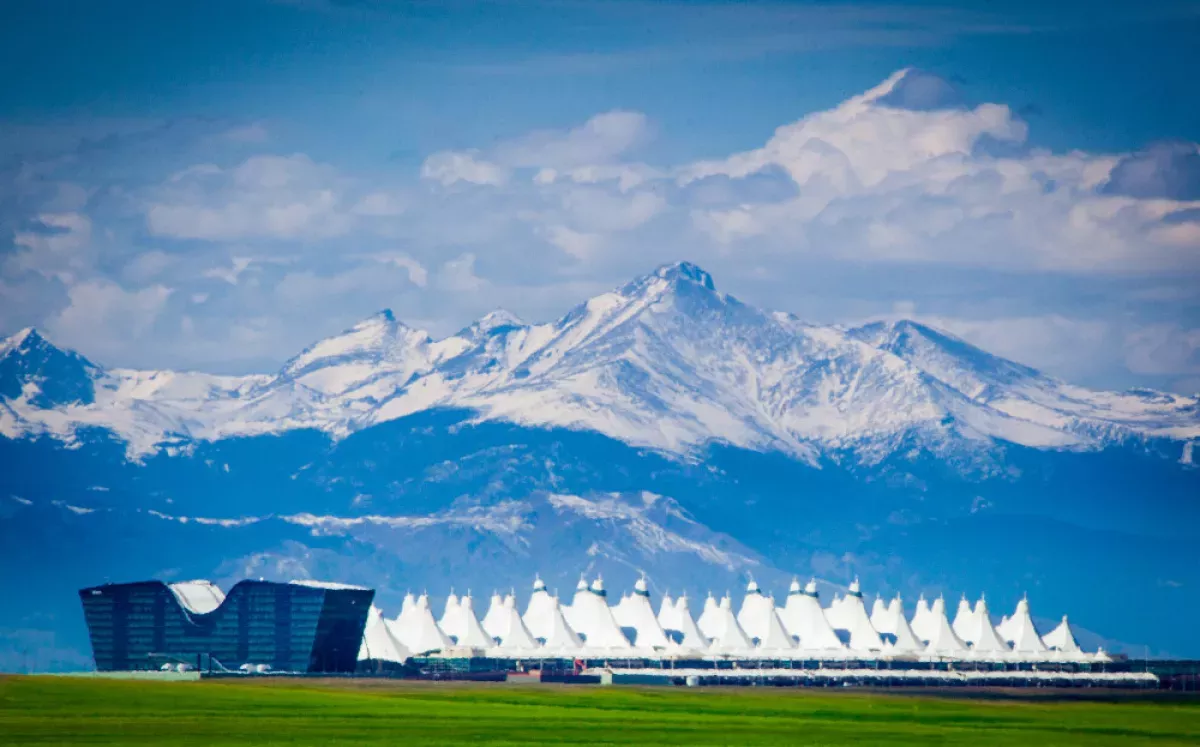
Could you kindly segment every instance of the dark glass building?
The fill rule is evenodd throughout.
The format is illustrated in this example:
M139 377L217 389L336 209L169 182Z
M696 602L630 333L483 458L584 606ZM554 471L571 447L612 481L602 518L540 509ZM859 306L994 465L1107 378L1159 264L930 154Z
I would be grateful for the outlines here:
M91 639L96 667L100 671L160 669L164 664L183 664L200 669L235 670L249 666L296 672L353 672L374 590L361 587L305 581L285 583L245 580L234 585L227 596L206 580L169 584L158 581L105 585L83 589L79 592Z

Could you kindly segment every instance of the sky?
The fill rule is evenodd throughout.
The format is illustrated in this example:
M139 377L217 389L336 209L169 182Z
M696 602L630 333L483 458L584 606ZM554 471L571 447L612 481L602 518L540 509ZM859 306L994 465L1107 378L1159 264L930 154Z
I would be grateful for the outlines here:
M600 1L528 2L401 2L389 0L176 0L172 2L46 0L0 5L0 333L30 327L106 366L270 372L304 347L386 307L407 324L446 336L497 307L542 322L665 261L692 260L713 274L718 288L747 302L829 324L909 317L939 327L992 351L1085 386L1200 391L1200 58L1200 2L919 3L761 3Z

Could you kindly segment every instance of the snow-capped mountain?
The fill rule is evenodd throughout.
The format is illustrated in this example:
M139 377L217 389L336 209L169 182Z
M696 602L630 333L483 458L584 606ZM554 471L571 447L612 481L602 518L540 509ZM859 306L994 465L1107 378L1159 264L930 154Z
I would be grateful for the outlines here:
M127 443L130 456L139 457L167 445L312 428L340 436L433 408L464 408L478 419L594 431L630 444L688 457L712 443L783 453L815 464L822 454L851 451L864 461L879 461L911 440L934 453L984 454L1000 443L1055 449L1092 449L1129 438L1177 441L1180 456L1187 441L1200 435L1197 399L1161 393L1106 393L1072 386L987 353L949 335L912 322L877 323L851 329L807 324L787 314L762 311L716 290L711 276L694 265L678 262L587 301L552 323L527 325L506 312L495 312L441 341L401 323L387 310L301 352L273 375L222 377L203 374L104 369L73 353L58 350L33 331L23 331L0 345L1 432L10 438L46 434L70 443L81 427L106 427Z
M375 586L389 614L407 589L527 587L534 572L566 592L583 572L602 572L611 590L625 589L644 571L656 590L735 592L748 575L780 595L793 574L844 584L859 576L869 591L977 596L983 590L996 610L1010 608L1025 592L1048 619L1063 615L1106 636L1184 655L1200 653L1190 632L1170 622L1200 614L1194 547L1200 544L1200 473L1191 462L1200 422L1196 398L1142 391L1102 393L1064 383L911 321L875 323L853 328L807 324L787 314L758 310L718 291L708 273L683 262L665 267L588 301L551 323L529 324L497 311L439 340L382 312L304 350L274 373L245 376L107 368L55 347L31 329L0 342L0 597L20 603L0 606L0 671L7 651L52 649L61 669L86 663L87 639L74 589L105 581L207 577L330 578Z

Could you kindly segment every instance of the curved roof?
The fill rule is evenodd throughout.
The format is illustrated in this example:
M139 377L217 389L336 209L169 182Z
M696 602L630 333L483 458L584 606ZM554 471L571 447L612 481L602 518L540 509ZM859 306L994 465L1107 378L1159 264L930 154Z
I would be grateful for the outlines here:
M308 587L331 590L371 590L367 587L357 585L307 579L297 579L287 582L291 584Z
M211 582L206 580L194 580L168 584L168 587L182 607L189 612L197 614L206 614L215 610L223 603L225 596L221 589Z

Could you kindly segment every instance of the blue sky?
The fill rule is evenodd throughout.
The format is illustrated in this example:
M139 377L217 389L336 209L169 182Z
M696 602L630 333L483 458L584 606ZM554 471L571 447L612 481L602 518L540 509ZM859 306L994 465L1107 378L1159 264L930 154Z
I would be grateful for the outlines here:
M645 2L407 3L376 0L94 2L45 0L0 9L0 175L0 334L31 325L105 364L235 372L272 369L305 345L383 307L436 334L450 333L497 306L540 321L661 262L689 258L744 300L830 323L908 315L935 324L997 352L1089 386L1200 389L1200 104L1195 94L1200 14L1198 3L976 3L655 3Z

